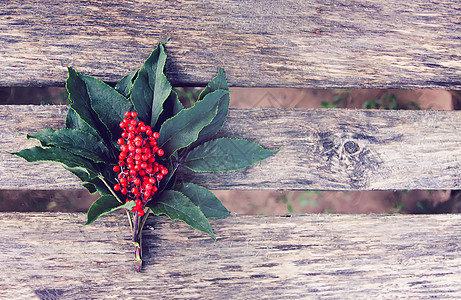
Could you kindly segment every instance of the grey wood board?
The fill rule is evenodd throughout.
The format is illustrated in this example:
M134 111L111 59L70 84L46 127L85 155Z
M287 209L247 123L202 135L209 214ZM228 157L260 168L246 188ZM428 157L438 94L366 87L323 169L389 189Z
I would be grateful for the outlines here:
M446 298L460 299L461 293L461 215L308 215L288 217L234 216L210 222L218 238L216 244L210 237L179 222L172 222L164 218L151 218L144 231L144 267L141 273L136 272L128 223L124 214L105 216L91 225L83 226L85 214L39 213L0 213L0 262L0 299L101 299L105 298L128 299L291 299L320 298Z
M226 124L218 136L246 138L272 150L281 149L276 155L240 171L224 173L193 173L184 169L179 170L178 180L196 182L212 189L325 190L381 190L404 189L461 189L461 145L461 111L393 111L318 109L310 110L250 109L231 109ZM80 182L72 175L58 165L50 163L29 163L4 151L16 151L39 144L33 140L27 140L22 133L30 133L48 127L63 128L67 106L21 106L9 105L0 107L0 148L4 150L0 154L0 186L5 189L74 189L80 187Z
M63 85L66 77L66 66L73 66L83 73L99 76L106 81L115 82L142 64L157 43L171 36L167 46L170 57L168 64L168 77L176 86L203 85L213 77L218 66L224 67L228 74L231 85L238 86L341 88L430 88L459 89L461 85L460 1L377 1L322 0L308 1L224 1L220 0L202 1L93 1L3 0L0 4L0 86L20 86Z

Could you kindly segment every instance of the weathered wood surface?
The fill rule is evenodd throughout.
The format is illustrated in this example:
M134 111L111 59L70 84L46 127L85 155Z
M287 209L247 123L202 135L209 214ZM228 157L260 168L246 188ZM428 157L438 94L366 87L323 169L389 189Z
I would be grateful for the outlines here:
M438 88L459 89L461 85L461 49L460 2L455 0L448 1L358 0L271 1L267 0L235 1L212 0L208 1L115 1L31 0L1 0L0 8L0 86L21 85L62 85L66 77L66 66L74 66L80 71L101 77L105 80L114 82L141 64L156 43L169 37L168 52L171 58L168 65L168 76L175 85L202 85L211 79L219 65L229 73L230 84L236 86L313 87Z
M168 221L164 218L151 219L144 233L145 249L144 253L145 265L141 274L135 272L129 229L124 215L105 217L90 226L83 226L85 216L81 214L34 213L2 213L0 219L0 298L5 299L92 299L264 299L346 298L381 297L389 299L400 298L461 298L461 215L378 216L374 215L310 215L289 217L234 216L211 223L218 238L217 242L181 223Z
M273 150L282 147L278 154L243 171L224 173L202 173L191 178L191 173L181 170L179 180L192 180L213 189L276 189L340 190L413 189L461 189L461 115L460 111L383 111L361 110L288 110L266 109L232 109L220 135L245 138L258 142ZM36 145L37 141L29 141L17 132L30 133L47 127L62 128L67 106L12 106L0 106L0 148L6 151L16 151ZM57 164L43 163L29 164L2 151L0 155L0 186L5 189L64 189L79 188L80 182Z

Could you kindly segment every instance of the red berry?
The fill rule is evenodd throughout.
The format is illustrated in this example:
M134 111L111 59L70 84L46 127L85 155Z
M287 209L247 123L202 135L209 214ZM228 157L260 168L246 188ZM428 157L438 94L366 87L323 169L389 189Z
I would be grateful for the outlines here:
M138 122L136 121L138 120L132 119L130 122L130 123L132 126L136 126Z
M130 111L126 111L124 115L125 115L126 118L128 118L133 115L132 114Z
M117 141L118 144L120 145L124 145L125 141L123 138L119 138Z
M145 176L146 175L146 171L144 170L140 170L139 173L140 176Z
M154 132L153 135L154 138L157 139L158 139L160 135L159 134L158 132Z
M137 187L133 187L131 190L132 193L136 195L139 191Z
M119 184L115 184L114 186L114 190L117 191L118 191L122 188L121 187Z
M122 122L121 121L119 125L122 129L123 128L126 126L126 123Z
M124 195L126 195L128 191L127 192L127 188L124 187L121 189L121 193Z
M128 133L124 131L121 135L122 138L127 138L128 137Z
M131 117L136 118L138 114L136 113L138 112L134 111L132 112L131 113Z
M151 129L146 129L145 133L147 133L145 134L149 136L153 133Z
M143 216L144 215L144 211L142 210L138 210L138 212L137 212L139 216Z
M162 180L163 179L163 175L161 174L157 174L157 176L156 176L158 180Z
M137 178L133 181L136 186L139 186L141 184L141 180L138 178Z
M159 156L163 156L164 154L164 150L160 149L157 151L157 153Z
M163 175L167 175L168 174L168 170L165 168L164 167L161 171L162 176Z
M139 140L135 142L135 144L137 147L141 147L142 145L142 141L139 141Z
M116 172L120 172L120 167L117 165L113 167L113 171Z

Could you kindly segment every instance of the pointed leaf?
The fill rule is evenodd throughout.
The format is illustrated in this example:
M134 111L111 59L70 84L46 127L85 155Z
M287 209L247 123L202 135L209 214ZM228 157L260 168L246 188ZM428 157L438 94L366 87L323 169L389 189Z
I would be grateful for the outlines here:
M94 184L92 183L87 182L87 183L82 184L82 186L86 189L87 189L90 194L93 194L97 192L97 190Z
M91 76L84 75L80 75L80 78L85 82L91 102L91 106L96 113L100 120L107 128L111 134L111 138L114 140L118 139L122 131L119 125L124 117L124 113L133 109L132 103L126 98L110 86L98 79Z
M157 141L160 148L164 150L168 157L169 156L178 150L188 146L192 143L197 140L199 134L202 129L211 122L216 115L219 102L228 95L228 91L223 90L219 90L207 95L203 100L198 102L191 108L181 110L176 116L165 121L159 131L160 137Z
M121 94L126 97L129 97L134 81L138 73L139 69L137 69L125 76L115 85L115 90L116 90Z
M80 179L85 181L97 177L98 173L96 169L92 163L88 160L82 157L75 155L68 151L64 149L54 147L50 148L33 147L29 149L25 149L15 153L10 153L23 158L29 162L47 161L56 162L62 164L67 169L73 170L79 174L78 176Z
M191 147L194 147L201 143L214 137L224 124L228 115L230 100L229 93L220 102L218 108L217 114L213 121L202 130L199 135L197 141L193 143ZM228 90L228 86L225 73L223 69L219 68L217 76L213 79L201 93L199 96L199 100L201 100L207 95L217 90Z
M114 196L108 195L103 195L92 204L87 213L87 221L85 225L91 224L93 222L99 217L104 214L110 213L115 210L123 208L130 209L134 206L134 201L130 201L122 205Z
M101 122L91 106L90 100L85 82L80 78L81 74L76 71L72 68L68 68L68 78L66 82L66 88L69 94L69 98L71 101L70 107L79 115L81 119L85 122L91 127L95 129L108 145L110 141L110 135L106 127Z
M245 168L250 165L265 159L279 152L265 149L258 144L244 139L239 139L221 138L219 139L215 139L198 146L189 152L186 156L183 165L193 171L198 172L220 172L233 171Z
M170 190L165 190L155 202L151 201L147 204L155 215L165 214L172 220L181 220L183 221L192 227L208 234L215 239L216 239L212 231L211 226L203 213L188 197L178 191Z
M63 148L74 154L78 155L96 162L104 162L110 159L110 153L108 148L97 138L89 133L78 130L66 128L54 131L50 134L44 136L30 135L34 138L36 138L46 145L54 145L52 146Z
M66 128L75 129L77 129L91 134L97 137L100 137L99 133L85 121L79 116L73 108L69 108L68 113L66 117Z
M164 69L167 57L164 48L165 41L158 44L156 48L145 62L139 71L138 76L134 82L131 92L131 99L138 114L139 119L154 128L160 115L163 110L163 104L170 94L172 88L164 73Z
M228 216L230 212L224 207L219 199L210 191L204 187L193 183L182 183L174 186L173 189L182 193L186 196L196 205L200 208L204 215L208 218L222 218Z
M164 103L163 108L163 110L159 118L155 127L154 126L154 131L159 131L161 127L161 126L165 121L166 120L174 116L184 109L184 107L181 102L180 102L177 94L176 91L172 90L168 98Z

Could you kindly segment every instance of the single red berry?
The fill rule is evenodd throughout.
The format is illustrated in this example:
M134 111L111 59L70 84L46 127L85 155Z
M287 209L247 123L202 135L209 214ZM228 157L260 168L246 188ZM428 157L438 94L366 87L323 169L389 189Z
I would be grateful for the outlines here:
M144 215L144 211L142 210L138 210L137 212L139 216L143 216Z
M164 150L163 149L159 149L157 152L157 153L159 156L163 156L164 154Z
M146 135L148 135L149 136L153 133L151 129L147 129L147 126L146 128L146 132L145 130Z
M136 113L138 112L134 111L132 112L131 113L131 117L136 118L138 114Z
M149 179L149 183L154 184L155 184L156 181L155 178L154 179L153 177Z
M126 127L126 123L122 122L120 122L119 126L122 128Z
M142 145L142 141L139 141L139 140L135 142L135 144L137 147L141 147Z
M162 176L163 175L167 175L168 174L168 170L165 168L164 167L161 171Z
M157 192L158 188L155 186L153 186L152 191L153 193Z
M146 171L144 170L140 170L139 173L140 176L145 176L146 175Z
M114 186L114 190L117 191L118 191L122 188L121 187L119 184L115 184Z
M136 126L138 122L136 121L138 120L132 119L130 122L130 123L132 126Z
M132 125L131 124L128 128L128 131L133 132L137 131L136 130L136 127Z
M145 198L149 198L151 195L151 191L148 191L148 190L144 192L144 196Z
M133 187L131 190L132 193L136 195L139 191L137 187Z
M142 203L140 199L135 199L135 205L137 206L141 206L141 202Z
M159 173L159 174L156 175L156 176L158 180L162 180L163 179L163 175Z
M116 172L120 172L120 167L117 165L113 167L113 171Z
M118 144L120 145L124 145L125 141L123 138L119 138L117 141Z
M158 139L160 135L159 134L158 132L154 132L153 135L154 138L157 139Z
M130 111L126 111L124 115L125 115L126 118L128 118L133 115L132 114Z
M124 195L126 195L128 191L127 188L123 187L121 190L121 193Z
M137 178L133 181L136 186L139 186L141 184L141 180L138 178Z
M128 133L124 131L121 135L122 138L127 138L128 137Z

